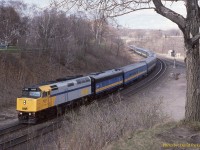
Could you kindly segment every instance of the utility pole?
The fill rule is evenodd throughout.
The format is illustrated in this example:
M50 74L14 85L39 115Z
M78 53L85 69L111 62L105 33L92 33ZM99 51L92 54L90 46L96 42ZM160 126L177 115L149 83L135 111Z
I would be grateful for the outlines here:
M176 54L174 49L171 53L171 56L174 57L174 63L173 68L176 68L176 59L175 58Z

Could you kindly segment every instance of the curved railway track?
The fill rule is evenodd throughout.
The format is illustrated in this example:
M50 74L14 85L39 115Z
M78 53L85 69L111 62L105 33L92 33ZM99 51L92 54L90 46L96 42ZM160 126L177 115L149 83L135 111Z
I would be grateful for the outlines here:
M174 59L167 58L160 56L158 57L163 60L169 64L172 65L174 64ZM186 67L186 64L183 62L176 60L176 64L175 62L176 66L182 67Z

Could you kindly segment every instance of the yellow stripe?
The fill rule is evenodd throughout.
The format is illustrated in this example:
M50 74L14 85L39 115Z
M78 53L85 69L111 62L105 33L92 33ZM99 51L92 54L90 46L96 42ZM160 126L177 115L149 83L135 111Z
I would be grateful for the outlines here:
M103 90L107 89L111 87L113 87L122 83L123 83L123 81L119 81L119 82L114 83L104 87L97 89L96 88L96 92L99 92Z
M125 79L125 83L126 82L142 74L146 72L147 71L143 71L143 72L138 73L133 76L129 77L130 78Z

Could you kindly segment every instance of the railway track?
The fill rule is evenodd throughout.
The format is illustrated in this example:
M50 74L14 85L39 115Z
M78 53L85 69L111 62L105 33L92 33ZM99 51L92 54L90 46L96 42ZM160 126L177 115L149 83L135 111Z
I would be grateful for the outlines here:
M161 57L159 55L159 58L163 60L169 64L172 65L174 64L174 60L173 59ZM177 65L175 66L186 67L185 63L180 61L177 61L177 59L175 64Z
M13 122L13 123L6 126L7 127L0 128L0 137L2 137L13 132L17 131L21 129L24 129L28 127L29 126L25 124L21 124L17 121Z
M56 118L53 122L52 120L48 125L43 125L43 126L36 129L33 129L32 131L24 133L23 135L19 135L15 137L11 138L8 139L3 141L4 142L0 142L0 150L4 150L14 148L16 146L29 141L37 137L44 135L48 133L56 130L60 128L61 126L61 121L62 121L61 117L57 119Z
M13 148L14 147L23 143L25 143L35 138L53 131L58 129L62 126L61 125L62 117L59 118L55 120L57 121L53 121L47 125L42 126L37 129L32 130L34 131L24 133L23 135L20 135L0 142L0 150L9 149ZM130 96L135 94L146 88L154 83L166 72L167 67L164 61L160 59L159 58L157 64L156 68L149 76L142 80L137 82L137 83L130 87L125 90L122 91L122 94L129 97ZM2 129L0 129L0 136L2 136L13 132L28 127L28 125L22 124L20 124L16 122L16 123L9 127Z

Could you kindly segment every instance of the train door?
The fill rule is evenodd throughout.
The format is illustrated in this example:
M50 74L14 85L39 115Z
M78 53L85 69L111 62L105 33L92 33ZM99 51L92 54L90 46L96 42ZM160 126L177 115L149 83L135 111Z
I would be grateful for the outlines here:
M91 92L92 94L96 94L96 83L94 78L91 78Z
M67 87L65 91L65 102L68 102L69 100L69 93L67 92L69 88Z

